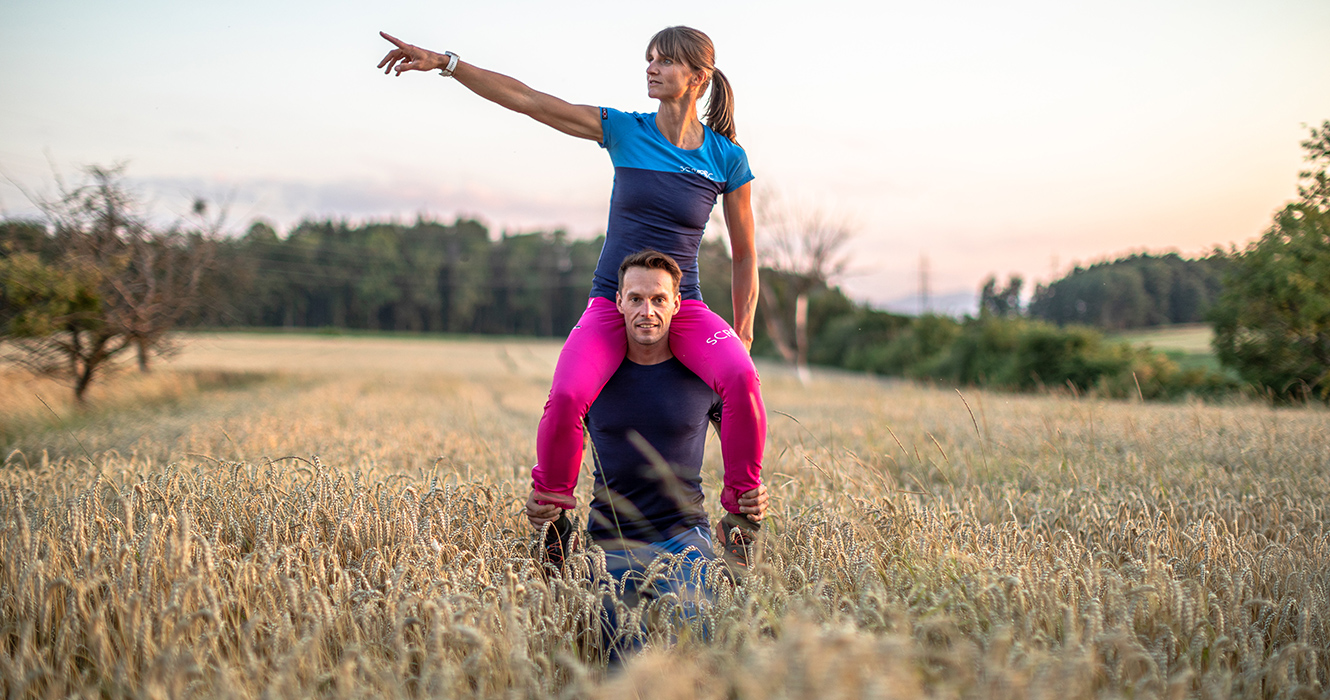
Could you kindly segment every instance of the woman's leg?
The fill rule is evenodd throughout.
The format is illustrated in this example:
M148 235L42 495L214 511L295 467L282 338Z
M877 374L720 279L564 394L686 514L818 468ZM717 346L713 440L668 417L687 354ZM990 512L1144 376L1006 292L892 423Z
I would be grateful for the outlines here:
M673 354L719 394L723 402L720 431L724 466L724 484L721 495L722 506L730 513L739 513L738 498L740 494L758 487L766 435L766 416L757 372L748 353L730 326L701 301L684 300L680 311L671 322L670 344Z
M532 469L533 489L554 496L548 502L571 508L576 505L573 494L583 454L583 421L591 405L626 355L626 337L622 317L611 300L593 296L586 310L565 341L557 363L548 400L538 427L537 444L537 465Z

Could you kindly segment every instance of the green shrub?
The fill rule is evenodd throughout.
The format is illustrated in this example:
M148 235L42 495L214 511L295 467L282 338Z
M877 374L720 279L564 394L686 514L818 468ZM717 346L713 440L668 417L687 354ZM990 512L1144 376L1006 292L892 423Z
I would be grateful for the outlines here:
M896 376L923 376L923 368L949 347L960 332L961 324L947 316L927 315L913 319L896 331L889 341L881 344L862 344L847 355L846 368Z
M816 364L837 366L856 370L892 373L878 366L869 358L893 342L897 336L907 331L915 321L907 317L861 307L853 307L848 313L829 319L821 332L811 340L810 361Z
M1183 369L1165 354L1123 343L1108 342L1098 331L1085 327L1060 327L1040 321L987 316L955 325L956 331L947 347L907 369L903 374L951 383L1021 391L1068 388L1076 392L1118 398L1172 399L1188 395L1215 397L1235 390L1238 384L1229 376L1201 367ZM913 335L907 332L901 335L902 340Z
M1013 372L1012 364L1019 346L1020 332L1026 322L1019 319L1007 319L994 316L988 316L978 319L969 319L963 324L958 335L944 352L917 368L914 375L965 385L990 385L1003 383Z
M1094 386L1107 376L1120 375L1132 366L1134 353L1126 344L1107 344L1100 333L1089 328L1079 327L1060 328L1040 322L1026 321L1019 330L1016 349L1012 356L1008 375L997 378L1000 383L1011 388L1028 390L1041 386L1072 385L1080 392Z

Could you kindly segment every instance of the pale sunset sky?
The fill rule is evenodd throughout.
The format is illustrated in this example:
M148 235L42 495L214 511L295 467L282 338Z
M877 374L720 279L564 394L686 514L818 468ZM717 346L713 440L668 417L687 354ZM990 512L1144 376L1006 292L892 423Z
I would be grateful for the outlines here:
M533 2L226 2L7 0L0 7L0 215L25 216L34 210L23 191L51 194L57 173L73 181L82 165L127 162L129 179L158 217L173 218L196 196L227 203L233 233L264 217L284 232L303 218L369 219L476 216L497 232L563 229L587 237L603 232L614 171L603 150L485 102L437 73L386 77L374 67L390 47L378 31L496 70L570 101L647 112L643 50L654 31L676 23L703 29L717 44L717 64L735 86L738 134L761 189L803 209L823 209L854 223L853 266L841 284L854 297L879 304L914 297L921 255L929 258L932 294L974 294L985 275L1019 273L1041 282L1081 264L1137 250L1201 253L1258 236L1276 209L1294 196L1306 127L1330 118L1330 0L1059 2L715 2L711 3Z

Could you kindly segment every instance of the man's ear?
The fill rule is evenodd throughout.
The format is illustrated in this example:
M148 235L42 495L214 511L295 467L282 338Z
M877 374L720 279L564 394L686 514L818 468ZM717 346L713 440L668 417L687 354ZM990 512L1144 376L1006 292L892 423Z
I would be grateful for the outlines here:
M615 304L616 308L621 312L623 311L622 306L622 297L620 292L616 291L615 300Z

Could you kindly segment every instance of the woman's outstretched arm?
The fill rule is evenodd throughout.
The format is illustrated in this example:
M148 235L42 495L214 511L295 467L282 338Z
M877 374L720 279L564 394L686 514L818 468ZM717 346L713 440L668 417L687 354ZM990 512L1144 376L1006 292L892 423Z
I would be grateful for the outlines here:
M566 134L599 142L603 136L598 110L594 106L572 104L551 95L534 90L516 79L477 67L459 60L453 72L453 77L477 95L509 109L531 117ZM430 71L445 68L449 62L448 56L406 43L384 32L380 32L381 36L395 45L378 65L387 73L394 72L399 76L406 71Z
M758 264L756 252L754 217L751 204L751 181L724 195L723 200L723 211L731 245L732 271L732 292L734 321L733 328L746 349L751 350L755 309L758 301L759 283Z

